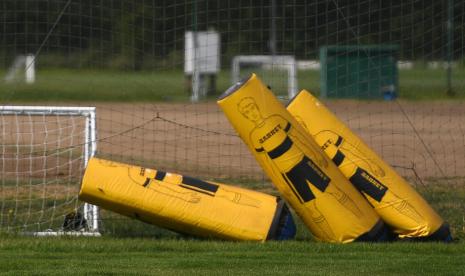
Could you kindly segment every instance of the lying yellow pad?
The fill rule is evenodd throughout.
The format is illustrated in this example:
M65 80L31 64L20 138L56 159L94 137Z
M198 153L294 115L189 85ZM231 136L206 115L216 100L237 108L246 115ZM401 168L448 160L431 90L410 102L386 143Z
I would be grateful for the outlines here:
M328 109L307 91L303 90L288 104L287 109L304 127L315 139L318 144L333 161L350 181L367 199L384 221L391 226L400 238L412 238L425 237L436 240L450 240L450 231L444 222L420 195L399 175Z
M383 223L368 203L341 173L315 142L276 98L270 90L254 74L230 88L219 98L218 103L233 126L279 191L286 200L295 210L317 239L324 241L345 243L357 240L367 240L371 241L382 240L386 230Z
M208 182L185 176L100 159L92 158L88 163L82 183L79 198L84 201L136 219L182 233L205 237L211 237L232 240L244 240L263 241L267 239L279 238L280 226L292 219L284 202L273 196L253 191L212 182Z

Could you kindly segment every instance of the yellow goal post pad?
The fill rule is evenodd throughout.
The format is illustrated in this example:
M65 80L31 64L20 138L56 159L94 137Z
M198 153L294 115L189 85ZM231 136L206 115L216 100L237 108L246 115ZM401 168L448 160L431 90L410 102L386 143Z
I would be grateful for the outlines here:
M307 133L256 75L252 75L229 88L218 100L219 105L232 125L278 190L300 217L317 240L338 243L346 243L354 241L378 241L387 239L388 230L382 221L363 197L347 180L316 143L311 136Z
M178 232L200 237L230 240L261 241L272 239L289 239L295 235L295 226L288 208L282 200L274 196L246 189L198 179L173 173L96 158L91 158L86 169L79 194L79 199L126 216Z
M449 227L442 219L405 179L372 150L322 103L308 91L303 90L287 104L287 109L312 137L344 175L367 199L379 215L393 230L401 238L405 238L425 240L440 240L447 241L451 240Z

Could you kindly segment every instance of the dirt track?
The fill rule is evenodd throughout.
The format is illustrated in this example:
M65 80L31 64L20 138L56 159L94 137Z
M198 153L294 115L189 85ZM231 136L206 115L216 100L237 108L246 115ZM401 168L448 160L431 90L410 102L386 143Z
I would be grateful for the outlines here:
M254 177L263 178L263 173L243 143L236 134L225 117L214 102L196 104L120 104L97 104L98 154L104 157L202 177L229 178ZM345 122L388 162L396 167L403 175L413 176L413 167L421 178L465 176L465 104L458 102L436 102L432 103L420 102L378 102L332 101L327 103L328 107ZM50 118L47 124L39 124L32 128L28 118L21 122L24 133L17 137L11 135L8 131L16 131L14 117L2 117L2 145L11 145L3 148L4 159L21 151L26 157L19 163L3 162L3 172L17 172L19 167L23 168L25 174L41 177L45 165L50 173L55 170L57 175L75 171L78 176L82 170L81 161L75 161L56 170L57 156L53 154L45 159L43 154L33 156L41 162L31 162L28 155L41 147L49 151L56 147L66 147L83 142L83 120ZM82 145L71 151L67 150L59 154L65 157L79 155L78 151L82 150ZM21 149L13 145L24 143Z
M130 162L154 166L161 169L208 177L248 177L263 178L263 174L253 158L214 102L198 104L102 104L97 106L98 118L99 154L118 160L124 159ZM413 168L421 178L465 176L465 104L458 102L433 102L435 103L331 101L327 103L328 107L346 123L389 163L395 166L404 175L414 177Z

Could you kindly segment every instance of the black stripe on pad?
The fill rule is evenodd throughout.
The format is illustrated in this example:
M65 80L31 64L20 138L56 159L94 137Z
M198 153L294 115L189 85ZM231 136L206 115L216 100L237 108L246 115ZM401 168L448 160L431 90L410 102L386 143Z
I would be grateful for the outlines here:
M165 178L166 174L166 172L162 171L157 171L156 176L155 174L155 179L161 181Z
M269 152L268 153L269 157L273 159L280 157L282 155L286 152L291 148L293 143L291 139L289 137L285 137L287 138L278 146Z
M332 160L335 164L337 166L341 165L341 164L343 161L345 157L345 155L339 150L337 150L336 154L332 159Z
M183 184L200 189L201 190L207 191L215 194L218 189L218 185L213 184L194 178L186 176L183 176L182 183Z
M338 138L335 144L336 148L337 147L342 143L343 139L341 136L338 136Z
M143 187L147 187L148 186L150 182L150 178L146 178L145 183L144 181Z
M284 130L286 131L284 132L288 132L290 130L291 126L290 122L289 124L288 122Z
M213 196L215 195L210 192L202 191L196 188L192 188L191 186L186 186L188 185L181 184L180 186L186 189L194 191L198 193L201 193L209 196Z

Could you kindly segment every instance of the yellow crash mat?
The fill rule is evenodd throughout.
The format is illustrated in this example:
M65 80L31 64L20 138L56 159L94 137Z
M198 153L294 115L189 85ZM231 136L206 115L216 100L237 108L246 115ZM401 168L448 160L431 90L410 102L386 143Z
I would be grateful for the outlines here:
M288 104L287 109L312 137L345 176L366 198L380 216L393 230L401 238L416 238L433 236L430 238L442 240L450 238L448 227L440 217L418 193L390 166L385 162L327 108L317 99L307 91L303 90Z
M281 194L292 207L317 239L323 241L343 243L361 240L377 241L381 239L386 229L383 223L365 199L349 182L325 154L313 139L292 116L254 73L226 91L217 102L232 125Z
M277 197L249 190L217 183L204 181L194 178L143 167L136 166L95 158L91 158L88 164L82 183L79 195L81 200L124 215L179 232L204 237L211 237L232 240L245 240L262 241L272 238L276 233L278 216L282 210L284 202L279 202Z

